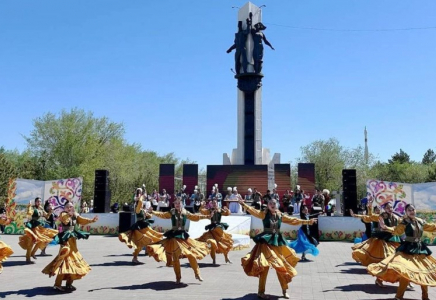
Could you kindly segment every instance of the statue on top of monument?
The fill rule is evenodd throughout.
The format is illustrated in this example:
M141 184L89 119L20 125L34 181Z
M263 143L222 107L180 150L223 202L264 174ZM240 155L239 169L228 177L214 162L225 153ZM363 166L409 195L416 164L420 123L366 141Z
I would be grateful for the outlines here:
M254 28L251 27L251 21L250 24L250 29L253 40L253 50L254 72L256 73L260 73L262 69L263 59L263 42L267 45L273 50L275 50L274 48L266 38L265 34L262 31L266 29L266 26L265 26L260 22L254 25ZM252 18L252 14L250 11L250 21Z
M241 57L242 59L242 64L243 72L247 74L247 67L248 63L247 59L246 42L248 35L250 31L251 24L249 19L247 19L247 29L245 30L242 29L242 21L238 21L238 31L235 36L234 44L225 52L229 53L233 50L235 50L235 68L236 74L240 74L241 64Z

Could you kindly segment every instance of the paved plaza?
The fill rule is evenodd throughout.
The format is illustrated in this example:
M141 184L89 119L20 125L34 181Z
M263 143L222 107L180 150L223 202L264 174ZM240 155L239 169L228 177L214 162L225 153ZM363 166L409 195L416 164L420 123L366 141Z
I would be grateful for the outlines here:
M233 264L224 264L223 255L217 255L218 266L212 266L210 256L199 262L204 283L195 280L193 272L187 265L187 260L182 260L182 285L174 285L175 276L172 268L166 267L164 263L158 263L152 258L144 256L142 251L139 259L146 264L135 266L131 265L131 251L115 237L101 236L91 236L89 240L77 242L80 251L93 269L85 278L74 283L78 290L70 294L63 294L61 299L97 299L101 300L114 299L193 299L197 300L206 299L247 300L256 298L258 279L246 276L240 265L240 259L249 249L229 253ZM319 245L320 255L314 258L309 256L313 261L297 264L298 275L291 283L288 291L292 299L393 299L397 285L387 284L387 288L379 288L374 285L374 277L367 275L366 270L351 259L351 243L341 242L324 242ZM34 265L25 265L24 251L18 246L18 236L2 235L1 239L13 247L15 254L4 263L4 270L0 277L0 298L13 299L24 299L28 297L35 299L56 299L58 294L51 289L55 280L40 272L54 257L39 257ZM271 299L281 299L281 291L276 274L272 269L268 275L267 294L271 295ZM414 291L407 291L404 299L421 299L418 286ZM59 246L49 246L47 253L55 255ZM436 299L436 288L430 288L430 299Z

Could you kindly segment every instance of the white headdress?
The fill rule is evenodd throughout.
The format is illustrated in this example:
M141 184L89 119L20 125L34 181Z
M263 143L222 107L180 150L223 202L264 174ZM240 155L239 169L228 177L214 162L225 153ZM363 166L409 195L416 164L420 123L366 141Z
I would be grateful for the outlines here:
M324 193L328 195L330 194L330 191L328 189L324 189L323 192Z
M198 190L198 186L196 184L194 188L196 190Z
M136 191L138 191L139 190L142 194L143 189L142 191L142 188L137 188Z
M183 185L182 190L185 190L186 189L186 185Z
M216 182L214 185L215 188L218 188L218 184Z
M248 192L252 192L252 189L250 188L248 188Z
M276 190L277 188L277 184L275 182L274 187Z
M300 185L296 185L296 190L300 190L300 188L301 190Z
M228 186L227 191L231 192L233 190L231 189L233 188L229 187Z
M237 187L233 187L233 192L237 192Z

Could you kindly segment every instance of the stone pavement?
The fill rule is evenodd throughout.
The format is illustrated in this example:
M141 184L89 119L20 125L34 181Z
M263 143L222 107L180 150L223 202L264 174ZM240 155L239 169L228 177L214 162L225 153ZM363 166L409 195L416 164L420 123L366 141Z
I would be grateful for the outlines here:
M158 263L152 258L144 256L142 252L139 258L145 265L131 266L131 251L115 237L91 236L89 240L78 242L79 250L92 268L90 274L74 283L78 290L70 294L62 294L62 299L97 299L101 300L116 299L193 299L197 300L208 299L243 300L256 299L258 278L246 276L240 265L240 259L249 249L229 253L233 264L224 264L223 255L217 255L218 266L212 266L210 256L200 261L201 272L204 282L195 281L193 272L188 266L186 259L182 260L182 285L178 286L174 284L175 276L172 268L167 268L164 263ZM297 268L298 274L291 283L288 291L292 299L394 299L396 285L388 284L386 288L379 288L374 285L374 278L366 273L365 268L355 264L351 258L351 243L341 242L323 242L319 245L320 255L314 258L309 256L314 261L298 263ZM4 270L0 277L0 298L13 299L24 299L28 297L35 299L57 299L58 294L51 288L55 280L40 272L54 257L38 257L35 265L25 265L24 251L18 246L18 236L1 235L1 239L12 247L16 253L4 263ZM268 277L266 293L272 295L271 299L280 299L281 291L275 271L271 270ZM414 291L406 291L406 299L421 299L420 290L418 286ZM59 246L48 246L47 253L55 255ZM430 299L436 299L436 288L430 288Z

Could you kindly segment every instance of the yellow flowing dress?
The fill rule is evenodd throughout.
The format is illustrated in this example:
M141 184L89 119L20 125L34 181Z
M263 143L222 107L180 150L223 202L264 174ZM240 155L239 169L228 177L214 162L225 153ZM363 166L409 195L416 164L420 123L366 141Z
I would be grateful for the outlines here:
M11 255L14 253L11 248L10 246L9 246L5 243L1 241L0 242L0 274L2 273L3 269L2 263ZM7 221L1 218L0 219L0 225L7 225Z
M153 256L157 262L163 261L167 262L167 266L173 266L175 273L177 282L180 282L181 276L180 262L179 259L184 258L188 258L191 268L192 268L197 279L201 279L197 261L202 259L210 253L206 243L200 242L190 238L189 235L185 229L186 220L195 221L208 218L207 216L192 214L184 209L180 211L173 208L168 212L159 212L153 211L153 213L156 217L166 219L171 219L172 225L172 229L164 233L165 238L157 243L151 244L146 246L147 252L149 256Z
M393 241L387 241L383 239L371 236L372 237L365 241L356 245L352 246L352 258L363 266L367 266L373 263L377 263L381 261L387 257L395 253L395 249L401 244ZM366 223L374 222L378 225L380 214L372 214L370 209L369 211L369 215L355 215L355 217L360 218ZM377 236L373 230L373 235Z
M431 256L432 253L425 243L421 241L423 231L432 232L436 232L436 223L427 223L420 218L411 219L406 217L400 221L396 227L387 227L387 231L391 232L394 235L400 236L406 233L406 239L398 248L395 253L378 263L371 264L366 268L370 274L384 281L394 283L399 281L400 285L397 292L397 298L402 299L403 295L410 281L421 286L422 292L422 299L428 299L428 286L436 286L436 259Z
M243 203L243 207L253 216L263 220L264 231L253 238L256 244L250 253L241 259L242 265L245 273L249 276L259 277L259 287L258 291L259 295L265 293L265 288L268 271L271 267L275 269L284 294L288 288L288 284L297 273L295 267L300 260L294 250L289 247L286 240L280 232L281 222L292 225L308 225L312 224L313 220L303 220L296 218L290 217L277 210L275 215L271 214L268 209L259 211Z
M88 263L84 259L77 248L76 239L88 239L90 234L76 229L76 225L86 225L94 222L94 220L81 217L80 215L76 213L72 216L66 212L62 212L59 217L62 224L62 232L57 235L55 239L60 245L60 249L58 254L51 263L48 264L41 272L50 276L49 277L57 275L55 283L55 286L60 287L63 280L66 280L68 286L70 286L74 280L78 280L88 274L91 269Z
M163 239L163 233L158 232L152 229L150 226L154 221L150 219L152 215L147 213L142 209L143 205L142 196L137 202L135 210L137 222L131 226L130 230L120 234L118 237L121 242L125 243L130 249L134 248L133 256L136 258L142 249L146 246L150 244L155 243Z
M19 244L26 252L26 260L30 263L30 258L35 256L36 251L39 249L43 250L53 239L56 234L58 234L58 230L53 229L44 227L46 223L46 218L50 217L50 213L45 212L42 207L33 207L29 204L27 208L27 212L28 218L31 218L31 220L25 224L24 234L19 238Z
M228 224L224 223L221 223L221 216L228 216L232 213L226 208L221 209L219 208L214 209L213 208L209 209L202 209L201 212L202 215L211 217L211 223L205 227L206 232L200 237L196 240L209 244L211 248L211 253L210 253L214 263L216 258L216 253L220 254L224 254L226 263L231 261L228 258L228 254L233 248L233 240L231 234L224 231L228 228Z

